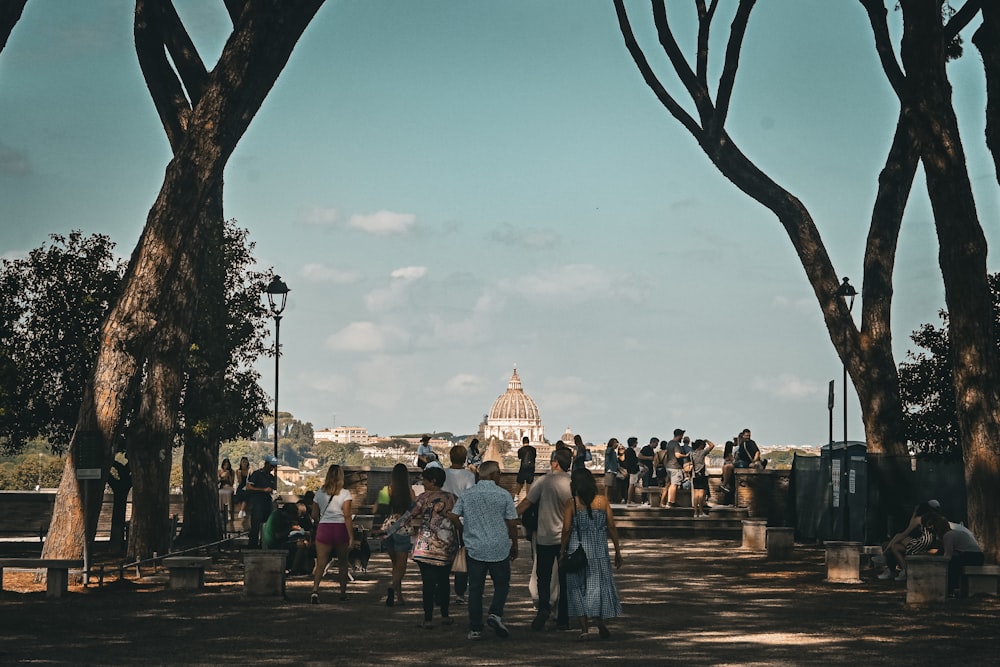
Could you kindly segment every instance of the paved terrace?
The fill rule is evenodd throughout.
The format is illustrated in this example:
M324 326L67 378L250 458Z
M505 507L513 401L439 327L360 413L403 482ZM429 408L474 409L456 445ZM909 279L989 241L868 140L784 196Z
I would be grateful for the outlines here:
M465 607L452 606L456 624L420 630L419 577L412 563L405 580L406 607L383 606L390 568L385 554L374 554L367 575L351 585L348 602L337 602L335 582L325 581L321 606L308 605L310 582L302 577L288 580L287 599L243 599L239 553L223 552L207 571L204 592L166 590L165 572L106 583L104 588L72 586L67 598L48 601L30 573L7 573L0 601L0 663L83 664L220 664L459 665L682 664L687 665L932 664L1000 664L1000 605L995 597L950 601L924 610L906 607L904 584L878 581L869 570L860 585L826 584L822 549L798 546L792 562L768 562L763 554L743 552L734 541L689 541L669 538L623 541L625 564L616 576L625 615L609 624L613 634L608 641L576 642L578 632L530 631L533 609L527 590L529 560L523 556L514 562L514 583L505 616L513 636L503 641L487 630L479 643L466 640Z

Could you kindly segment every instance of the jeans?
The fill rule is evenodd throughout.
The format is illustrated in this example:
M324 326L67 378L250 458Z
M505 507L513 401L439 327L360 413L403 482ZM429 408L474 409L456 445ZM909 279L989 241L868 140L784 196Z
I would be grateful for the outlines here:
M251 517L248 547L254 549L259 548L260 544L262 526L267 520L271 512L271 505L269 499L264 502L260 502L255 499L251 499L250 506L250 519Z
M449 613L450 587L450 566L440 566L418 561L417 563L420 571L422 583L422 598L425 621L430 621L433 617L433 610L436 603L440 609L442 618L448 617Z
M486 576L488 572L494 587L494 594L489 609L489 613L502 618L505 604L509 592L511 573L510 559L494 562L479 561L470 556L467 556L469 588L468 609L470 630L483 631L483 602Z
M468 588L468 577L467 573L455 573L454 580L455 594L460 597L464 596Z
M560 544L552 545L540 545L536 546L536 571L538 591L538 612L550 611L551 577L554 562L557 560L561 548ZM566 593L567 589L565 572L560 567L558 571L559 591L558 609L556 621L559 626L568 625L568 601Z

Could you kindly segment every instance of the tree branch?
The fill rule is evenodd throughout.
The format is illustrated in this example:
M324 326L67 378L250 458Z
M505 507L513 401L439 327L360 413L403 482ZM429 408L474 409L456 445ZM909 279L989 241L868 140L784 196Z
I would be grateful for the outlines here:
M703 135L702 129L698 124L673 98L658 79L649 64L632 31L624 5L624 0L614 0L615 7L620 29L627 48L645 81L657 98L674 117L699 141Z
M684 57L671 31L667 17L666 0L657 1L652 0L652 13L658 36L659 41L677 74L693 100L698 111L702 127L706 126L714 113L714 109L709 94L707 86L700 82Z
M896 58L891 42L886 19L887 11L881 0L859 0L867 12L875 40L875 45L884 71L897 97L902 100L905 93L904 88L906 78Z
M246 3L245 0L224 0L224 3L231 20L234 25L236 24L243 10Z
M726 121L743 41L747 27L749 17L756 0L741 0L732 24L723 70L716 99L716 113L707 131L712 138L719 137Z
M21 17L24 8L26 4L27 0L6 0L0 4L0 51L3 50L14 27Z
M136 51L139 64L172 150L176 152L183 140L191 108L175 72L170 66L165 51L156 9L146 0L137 0L135 13L134 32Z
M190 99L192 107L197 106L207 84L208 72L194 44L179 17L171 0L164 0L159 3L159 24L165 45Z
M983 6L982 0L968 0L952 17L944 26L943 37L945 43L951 42L958 34L975 16Z
M706 6L704 0L696 0L699 27L697 39L696 76L700 84L707 90L709 41L711 22L711 16L717 4L714 1L710 10L706 10Z

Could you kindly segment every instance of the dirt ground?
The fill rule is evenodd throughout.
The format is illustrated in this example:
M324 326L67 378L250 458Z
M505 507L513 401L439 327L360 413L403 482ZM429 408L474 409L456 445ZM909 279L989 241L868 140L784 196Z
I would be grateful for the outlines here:
M624 567L616 574L624 615L610 623L611 639L578 642L578 630L532 632L533 606L527 590L529 564L526 548L514 565L513 584L505 615L512 637L502 640L487 629L481 642L468 641L466 607L451 606L456 624L420 630L419 575L411 562L404 585L407 606L388 608L383 604L390 570L387 555L374 553L367 573L349 586L349 601L337 602L335 581L325 581L320 606L309 605L310 580L289 578L286 599L245 599L242 594L242 567L237 553L224 553L206 572L206 589L199 592L167 590L165 572L107 582L102 588L72 585L66 599L48 600L30 572L5 572L0 605L0 663L125 665L188 664L404 665L417 664L464 665L676 664L693 665L925 664L1000 665L1000 604L996 598L959 599L922 609L905 605L905 584L879 581L867 570L860 585L827 584L821 549L798 545L794 561L769 563L762 554L741 551L735 543L715 541L686 544L669 541L624 541Z

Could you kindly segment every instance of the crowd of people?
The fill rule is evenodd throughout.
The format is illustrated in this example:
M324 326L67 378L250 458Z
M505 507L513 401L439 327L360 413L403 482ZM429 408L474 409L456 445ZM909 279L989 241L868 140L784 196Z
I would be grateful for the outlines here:
M677 491L682 488L691 490L692 505L695 518L707 516L710 511L709 500L711 496L707 465L708 454L716 448L715 442L702 438L691 440L684 429L676 428L668 441L653 437L640 449L637 437L629 437L625 446L616 438L609 438L604 457L604 485L607 499L620 498L629 506L647 502L639 499L640 490L660 489L660 505L667 508L677 507ZM734 472L736 468L762 469L766 464L756 443L752 440L750 429L744 429L739 435L725 444L722 469L719 505L732 505L734 501Z
M450 447L447 469L432 450L421 452L419 480L414 485L407 465L400 463L392 469L389 482L378 494L377 513L386 519L371 536L380 541L391 562L391 577L384 602L389 607L406 604L401 586L411 559L420 571L423 616L420 629L455 623L450 613L453 604L466 606L469 640L479 640L487 626L501 639L509 636L503 613L511 588L511 562L519 557L519 526L530 545L531 568L528 587L537 611L530 628L542 632L553 619L556 629L569 630L571 617L579 624L579 640L610 637L606 621L622 614L613 572L623 564L611 493L619 493L629 506L637 502L636 489L660 487L661 505L675 507L678 488L689 487L695 518L707 515L709 490L706 459L717 446L708 439L690 440L679 427L668 441L653 437L640 450L637 437L629 437L624 447L615 437L608 440L604 460L605 493L600 495L594 475L585 465L592 457L579 434L571 445L560 441L550 456L548 472L535 483L537 450L525 438L518 455L519 465L513 493L500 486L501 470L496 460L484 461L476 440ZM235 471L226 458L219 472L220 504L228 521L250 519L250 547L288 549L288 573L314 576L310 602L319 604L321 581L334 558L338 567L339 600L346 600L352 550L358 546L353 525L353 501L341 465L330 465L321 489L271 512L277 460L267 455L261 468L251 473L245 456ZM936 549L949 559L948 587L956 588L964 565L982 565L983 553L972 533L963 525L948 521L936 499L917 505L907 526L885 543L879 561L884 568L878 579L906 580L906 557ZM731 504L735 468L763 468L766 463L748 428L725 445L721 484L722 504ZM492 584L492 599L484 610L487 576Z
M536 449L524 441L514 493L500 486L500 465L495 461L482 461L475 440L468 447L456 445L449 451L450 466L445 469L437 458L426 460L420 473L421 493L409 489L405 466L398 464L383 496L388 502L378 507L387 517L373 537L381 538L393 564L393 578L386 594L386 606L401 604L400 585L406 569L405 552L420 569L423 615L419 628L454 624L450 612L452 603L466 606L469 640L479 640L487 627L502 639L510 636L503 614L511 589L511 562L519 557L519 527L523 521L531 549L532 568L528 589L537 593L537 614L530 627L542 632L556 607L555 627L568 630L571 616L578 619L581 640L611 636L605 621L622 613L611 566L622 566L620 543L610 502L598 492L593 475L579 462L587 458L581 438L572 450L567 446L557 448L550 457L548 474L534 484ZM566 555L580 549L586 554L586 567L569 572L565 567ZM461 571L451 572L461 549L465 551ZM492 597L486 606L487 577L492 585ZM614 562L609 556L608 539L614 544ZM523 499L515 505L515 498L523 492ZM414 494L404 510L408 493ZM453 579L455 597L450 596Z

